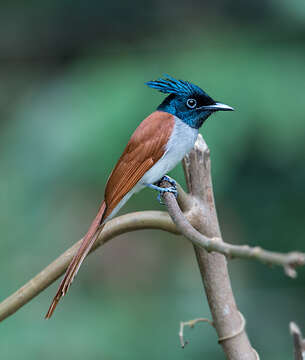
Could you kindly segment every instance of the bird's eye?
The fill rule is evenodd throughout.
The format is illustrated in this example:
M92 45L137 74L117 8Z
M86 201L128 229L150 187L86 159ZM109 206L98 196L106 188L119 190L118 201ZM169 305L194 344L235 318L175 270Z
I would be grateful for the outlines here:
M190 109L194 109L196 107L197 103L198 102L194 99L188 99L186 104Z

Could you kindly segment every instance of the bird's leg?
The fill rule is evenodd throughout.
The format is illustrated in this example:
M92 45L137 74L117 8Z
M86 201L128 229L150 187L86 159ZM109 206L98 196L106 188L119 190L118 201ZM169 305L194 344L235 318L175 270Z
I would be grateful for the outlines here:
M161 198L161 194L165 193L166 192L172 192L177 199L178 194L176 186L176 181L169 177L165 175L155 184L147 184L148 187L158 191L159 193L157 198L160 203L160 204L164 205ZM165 188L158 186L162 181L168 181L172 186Z
M161 194L162 194L166 192L170 192L174 194L176 198L178 195L178 193L176 187L170 186L172 187L164 188L163 188L153 184L147 184L148 187L158 191L159 193L157 197L157 199L160 203L160 204L164 205L163 201L162 203Z

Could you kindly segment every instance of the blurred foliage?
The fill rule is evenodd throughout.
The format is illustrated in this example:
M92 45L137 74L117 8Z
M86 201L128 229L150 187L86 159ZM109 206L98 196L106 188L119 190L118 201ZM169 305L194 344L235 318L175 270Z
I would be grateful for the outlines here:
M220 222L225 240L235 243L248 243L279 251L304 250L304 193L305 87L305 4L303 0L254 2L250 1L216 0L212 2L158 1L147 2L61 1L1 1L0 5L0 194L1 260L0 283L0 299L9 295L74 242L85 232L101 200L108 175L137 124L160 104L163 95L145 87L144 82L166 73L195 82L217 99L235 107L236 112L213 115L201 130L211 150L214 186ZM126 235L114 240L88 259L69 293L50 322L42 320L56 289L57 283L0 325L1 359L61 358L86 359L176 359L223 358L213 328L202 324L186 334L191 343L181 351L177 334L180 321L209 314L192 248L185 240L155 231L145 231ZM297 280L286 279L282 270L247 261L236 260L229 263L237 302L247 318L247 327L251 340L264 359L292 359L291 340L287 331L290 319L304 327L305 270L301 269ZM160 208L153 192L146 190L131 199L122 212ZM180 165L171 175L184 183Z

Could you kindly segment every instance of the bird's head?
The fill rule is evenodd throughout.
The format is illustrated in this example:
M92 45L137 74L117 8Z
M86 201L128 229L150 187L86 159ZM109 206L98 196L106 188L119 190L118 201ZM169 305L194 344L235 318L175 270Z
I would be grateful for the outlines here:
M161 92L169 94L161 104L159 105L158 110L164 111L172 114L176 116L193 128L200 128L205 120L213 113L217 111L230 111L235 110L229 106L214 100L199 87L189 82L181 80L177 80L168 75L165 78L147 82L146 84L150 87L158 90Z

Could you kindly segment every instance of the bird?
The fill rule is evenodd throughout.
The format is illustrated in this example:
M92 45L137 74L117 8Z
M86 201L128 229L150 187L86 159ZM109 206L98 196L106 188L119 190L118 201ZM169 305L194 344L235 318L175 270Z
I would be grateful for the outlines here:
M177 196L176 182L165 174L171 171L194 146L200 128L209 116L218 111L234 111L232 107L214 100L203 90L198 86L188 81L178 80L169 75L165 75L161 78L146 82L147 86L168 95L155 110L139 124L130 139L110 175L105 188L104 199L92 223L83 239L79 248L69 265L45 317L50 318L60 300L67 292L82 263L95 242L97 234L102 231L107 221L111 220L132 195L146 187L159 191L159 200L161 193L170 192ZM168 180L171 186L164 188L160 187L160 180Z

